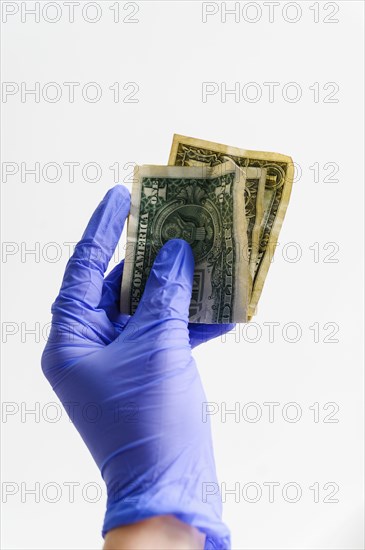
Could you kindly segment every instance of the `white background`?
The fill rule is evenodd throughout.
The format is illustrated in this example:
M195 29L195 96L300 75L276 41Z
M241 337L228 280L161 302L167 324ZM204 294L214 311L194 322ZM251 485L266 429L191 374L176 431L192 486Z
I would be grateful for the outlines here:
M209 401L216 402L220 412L212 417L218 477L230 490L255 481L263 493L256 503L247 502L255 493L227 494L223 516L232 531L233 549L362 549L363 370L362 365L362 221L363 175L362 171L363 3L355 1L330 3L301 2L294 7L285 2L275 8L274 22L269 22L269 8L260 2L241 4L237 22L232 14L222 23L222 4L209 3L216 13L203 22L201 2L152 2L120 3L120 22L113 22L112 2L98 2L101 18L94 24L84 19L79 5L72 24L64 2L58 2L61 18L53 24L57 11L52 5L38 23L21 9L34 7L34 2L11 2L20 10L2 24L2 77L5 82L23 83L29 88L55 81L61 87L62 97L54 103L28 95L23 103L20 92L2 98L3 130L2 162L18 165L20 171L2 183L3 288L3 406L9 414L2 415L3 549L98 549L103 544L100 534L105 504L105 491L96 503L90 502L96 493L84 488L87 483L103 485L98 471L84 444L64 413L57 423L50 420L57 410L46 405L57 401L39 366L52 302L57 294L69 252L68 242L77 242L94 208L115 180L110 166L119 162L121 184L131 172L130 163L166 164L174 132L249 149L275 151L290 155L300 166L277 249L252 328L241 326L224 341L216 340L194 351ZM36 164L59 163L63 173L58 182L48 182L54 171L36 181L32 174L21 178L20 163L31 169ZM255 422L220 414L223 406L245 413L250 401L263 416ZM138 84L137 103L114 102L110 86L119 81L122 101L133 88L122 89L127 82ZM81 89L89 82L97 82L103 94L95 104L82 98ZM85 180L80 169L88 162L99 163L103 173L95 183ZM303 493L296 503L286 502L281 490L287 482L297 483ZM202 82L215 82L219 92L202 101ZM222 81L231 89L237 83L244 95L221 97ZM72 104L63 82L80 82ZM64 162L79 162L72 184ZM250 103L258 88L244 88L249 81L261 86L262 98ZM325 483L338 484L337 502L324 502L334 488ZM339 422L323 422L334 406L324 410L327 402L340 408L331 419ZM329 81L339 87L331 102L324 101L333 88L323 89ZM266 402L277 402L274 421L270 423ZM267 482L278 482L273 501L269 503ZM276 82L274 101L270 103L266 82ZM284 405L293 402L302 415L298 422L289 422L296 409ZM70 502L67 482L76 482L74 502ZM284 88L291 81L303 95L293 103L295 88ZM279 323L270 343L268 322ZM319 502L314 502L313 484L319 483ZM313 403L319 403L319 422L314 421ZM25 492L38 484L39 499ZM319 98L309 87L319 82ZM39 407L39 417L24 410ZM318 162L319 177L309 168ZM96 18L92 6L85 17ZM338 172L328 181L333 164ZM324 23L325 17L339 22Z

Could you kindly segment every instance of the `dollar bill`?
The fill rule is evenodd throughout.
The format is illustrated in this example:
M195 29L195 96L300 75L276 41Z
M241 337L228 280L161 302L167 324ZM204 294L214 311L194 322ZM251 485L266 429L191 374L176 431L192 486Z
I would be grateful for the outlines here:
M121 290L121 312L132 314L136 311L156 255L164 243L171 238L183 238L191 245L195 260L194 282L189 314L189 322L206 323L247 322L252 283L247 252L247 225L244 200L245 188L247 179L260 180L262 170L258 167L239 167L230 160L211 166L205 163L193 166L153 166L147 165L135 168L130 216L128 221L127 250Z
M267 172L264 168L251 173L250 177L246 177L246 181L244 190L245 206L245 212L247 223L247 255L249 263L250 274L251 280L253 280L259 247L260 237L262 226L264 210L264 192ZM193 158L186 160L184 166L203 166L208 164ZM222 162L231 162L236 170L241 170L240 166L234 162L229 156L222 156ZM241 250L241 254L246 251Z
M274 252L289 200L293 181L294 167L292 159L282 154L266 152L250 151L216 143L174 134L169 160L169 165L189 166L197 162L213 166L226 162L229 157L241 168L258 167L265 171L260 179L251 182L247 181L245 191L245 212L248 222L250 245L250 272L252 280L251 296L248 311L248 319L252 318L256 311L257 306Z

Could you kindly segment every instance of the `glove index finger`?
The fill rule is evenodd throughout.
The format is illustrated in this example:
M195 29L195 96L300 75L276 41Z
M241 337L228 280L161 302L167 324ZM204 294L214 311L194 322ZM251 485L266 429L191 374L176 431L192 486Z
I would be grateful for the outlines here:
M117 185L109 190L93 214L88 224L80 242L76 245L75 250L67 265L60 293L54 305L56 308L58 302L64 298L71 301L82 302L87 308L96 308L101 300L104 275L121 235L125 221L130 209L130 195L128 189L121 185Z

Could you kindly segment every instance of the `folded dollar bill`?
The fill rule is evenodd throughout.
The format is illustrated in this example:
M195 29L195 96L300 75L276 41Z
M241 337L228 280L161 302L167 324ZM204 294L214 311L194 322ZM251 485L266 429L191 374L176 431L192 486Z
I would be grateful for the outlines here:
M252 284L250 276L246 217L244 213L244 192L247 179L260 180L261 170L255 167L241 168L230 160L212 167L205 164L198 166L143 166L135 168L131 209L128 225L127 250L121 292L121 312L133 314L137 307L157 252L168 239L175 238L184 239L191 245L195 261L194 281L189 316L190 322L217 323L246 322Z
M255 314L257 306L273 256L290 197L294 172L294 164L290 157L278 153L255 151L251 151L198 139L174 134L169 160L169 165L186 166L193 166L199 164L206 164L212 166L225 162L230 158L239 166L243 168L256 167L266 171L262 178L246 182L245 197L245 213L249 228L248 237L251 242L252 250L250 260L250 269L252 280L251 296L248 311L248 321Z
M172 238L182 238L191 245L195 260L194 282L189 314L189 322L204 323L248 322L255 313L270 264L273 256L291 192L294 168L292 158L276 153L250 151L179 135L174 135L168 166L136 166L134 174L131 210L128 223L127 250L121 292L121 312L132 314L136 311L156 255L165 242Z

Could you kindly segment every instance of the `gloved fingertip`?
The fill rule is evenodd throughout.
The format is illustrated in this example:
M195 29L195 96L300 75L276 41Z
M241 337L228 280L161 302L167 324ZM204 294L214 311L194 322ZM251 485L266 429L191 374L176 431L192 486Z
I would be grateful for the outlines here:
M113 187L109 189L104 197L104 200L112 201L119 205L124 205L130 207L131 196L129 191L125 185L118 184Z
M167 241L159 251L153 265L153 270L156 271L163 272L170 280L177 274L176 271L182 271L182 274L188 278L192 278L194 270L194 256L190 245L184 239L172 239Z

